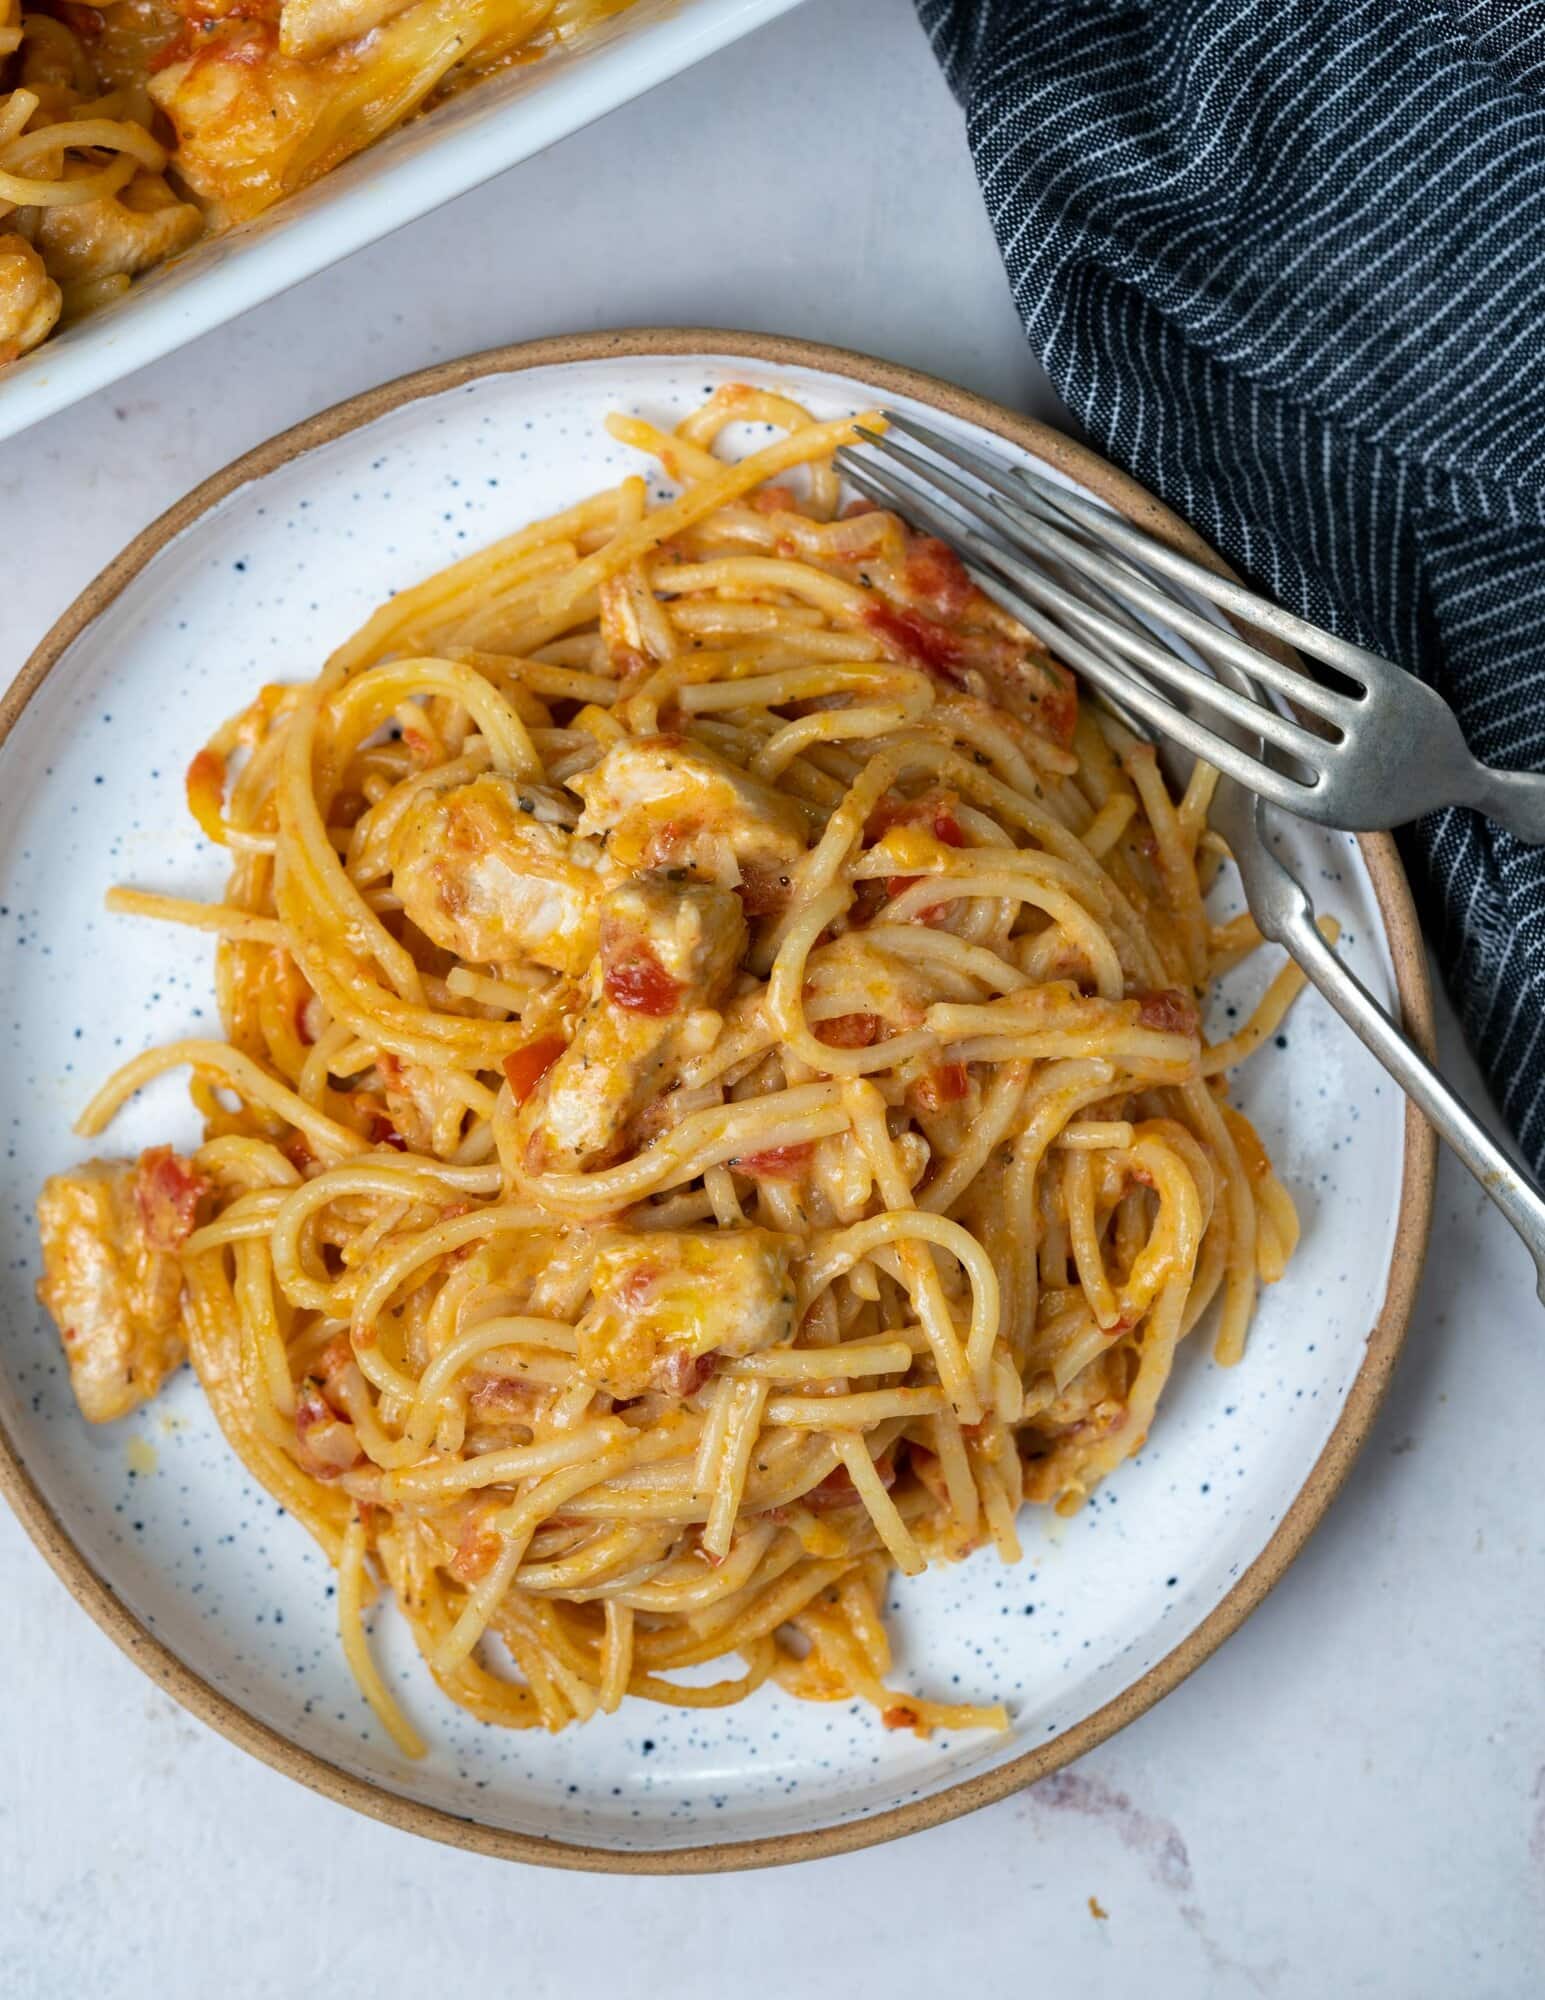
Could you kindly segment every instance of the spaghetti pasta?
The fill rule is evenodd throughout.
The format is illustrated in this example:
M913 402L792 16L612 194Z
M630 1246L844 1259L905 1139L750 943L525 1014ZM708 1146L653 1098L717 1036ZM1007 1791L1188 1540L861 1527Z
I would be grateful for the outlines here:
M39 344L60 323L123 295L135 276L182 252L202 234L242 223L323 175L388 132L492 73L570 44L631 4L631 0L219 0L0 0L0 366Z
M367 1700L405 1753L419 1744L369 1657L359 1613L375 1578L390 1588L442 1690L484 1720L555 1729L634 1697L699 1706L737 1701L768 1680L809 1699L870 1699L893 1727L998 1726L1004 1712L889 1692L886 1579L988 1544L1013 1562L1022 1502L1072 1509L1145 1439L1179 1342L1216 1303L1218 1357L1237 1359L1259 1285L1282 1275L1297 1232L1291 1203L1216 1071L1254 1048L1293 997L1279 977L1254 1025L1207 1049L1198 993L1251 939L1207 917L1206 777L1176 805L1145 746L1079 705L1068 673L974 587L950 552L877 509L842 509L830 458L853 424L816 422L784 396L726 387L668 436L630 417L612 428L655 453L681 492L651 510L635 478L396 594L305 688L265 688L192 762L189 805L233 865L219 905L118 890L115 909L212 930L225 1035L139 1055L91 1100L79 1129L93 1134L151 1077L186 1064L207 1136L186 1161L165 1149L55 1177L42 1192L45 1283L86 1414L111 1418L154 1389L186 1348L234 1451L340 1565L343 1642ZM731 460L721 434L738 419L774 427L774 442ZM675 1676L739 1657L712 1685Z

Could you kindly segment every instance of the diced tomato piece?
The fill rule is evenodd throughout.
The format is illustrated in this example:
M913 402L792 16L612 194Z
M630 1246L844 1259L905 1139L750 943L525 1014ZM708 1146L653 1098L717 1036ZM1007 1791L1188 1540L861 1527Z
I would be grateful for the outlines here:
M320 1382L323 1392L333 1396L335 1380L354 1362L354 1352L349 1333L345 1330L334 1335L318 1354L312 1368L312 1378ZM344 1415L342 1404L335 1401L334 1406Z
M501 1538L490 1525L500 1503L484 1502L471 1507L464 1519L456 1551L447 1567L456 1580L469 1584L477 1582L493 1567L501 1551Z
M640 944L606 965L603 984L606 995L620 1008L655 1018L663 1018L675 1011L683 988L660 965L646 946Z
M1039 663L1044 674L1052 683L1050 690L1041 696L1037 704L1037 719L1044 734L1059 747L1065 750L1071 748L1075 732L1078 709L1077 686L1071 673L1057 662L1047 659Z
M147 1244L151 1249L167 1252L177 1251L196 1227L198 1203L211 1184L168 1146L146 1150L140 1157L134 1187L135 1200Z
M1156 1031L1194 1036L1200 1032L1199 1010L1194 995L1174 988L1139 995L1139 1025Z
M304 1436L307 1431L324 1423L336 1414L322 1393L320 1385L312 1380L306 1379L297 1390L295 1422L298 1434Z
M313 1046L319 1036L321 1004L314 993L307 989L295 1002L293 1013L294 1027L297 1038L303 1046Z
M645 1262L638 1264L628 1271L618 1288L617 1296L620 1305L629 1311L638 1311L642 1309L661 1274L659 1266Z
M762 487L751 495L750 504L756 511L767 513L794 511L797 504L795 495L789 487L776 483Z
M368 1135L372 1144L383 1145L400 1152L405 1152L409 1149L407 1140L396 1128L388 1113L373 1110L370 1114Z
M682 860L685 848L702 829L702 821L696 816L678 816L666 821L649 839L644 853L648 867L668 867L676 865Z
M718 1358L715 1354L693 1355L675 1349L663 1355L650 1374L650 1386L664 1393L684 1400L694 1394L715 1371Z
M150 57L147 66L148 73L152 75L191 56L195 43L194 27L191 22L185 21L161 48Z
M537 1404L542 1398L542 1392L526 1382L496 1375L479 1374L472 1377L468 1391L468 1406L481 1417L493 1422L529 1423Z
M814 1150L813 1143L809 1141L762 1150L733 1159L730 1164L735 1170L750 1178L781 1181L800 1179L807 1169Z
M890 1706L882 1711L881 1718L883 1726L890 1730L910 1729L916 1734L926 1736L928 1732L917 1711L908 1705L903 1703Z
M966 837L957 817L958 795L951 791L937 790L927 792L917 799L905 800L889 794L882 798L870 814L865 827L865 844L874 844L895 826L925 826L942 844L958 848L966 845Z
M933 1072L934 1086L939 1099L943 1102L959 1101L967 1095L969 1087L969 1076L965 1063L951 1062L940 1066Z
M272 0L237 0L220 8L201 13L195 0L189 0L186 19L177 32L149 61L146 68L152 74L184 60L201 58L208 63L225 62L239 68L261 68L277 53L277 9ZM219 33L227 22L233 25L244 21L257 24L251 32L236 40Z
M961 1101L968 1094L970 1078L965 1063L950 1062L934 1067L914 1083L909 1092L918 1109L926 1113L937 1113L948 1104Z
M951 684L959 685L963 645L959 637L938 623L916 612L903 610L882 602L871 606L865 614L866 621L896 651L912 659Z
M566 1043L560 1035L554 1033L539 1036L504 1057L502 1066L516 1104L524 1103L565 1049Z
M976 588L958 555L943 541L933 537L922 536L911 539L903 566L906 584L910 594L927 601L941 618L958 619L976 597Z
M859 1048L871 1046L878 1039L882 1023L878 1015L866 1012L856 1012L827 1019L816 1024L815 1029L816 1038L828 1046L836 1048Z

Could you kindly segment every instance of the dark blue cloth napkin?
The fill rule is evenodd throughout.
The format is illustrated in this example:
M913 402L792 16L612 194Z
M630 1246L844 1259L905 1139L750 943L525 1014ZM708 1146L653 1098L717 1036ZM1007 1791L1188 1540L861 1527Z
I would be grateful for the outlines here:
M1481 757L1508 767L1545 769L1545 94L1545 3L1516 0L917 0L920 16L968 118L969 140L1023 323L1058 390L1095 441L1281 603L1406 664L1444 692ZM1405 844L1430 934L1466 1032L1524 1152L1545 1171L1545 858L1467 812L1444 811L1411 830Z

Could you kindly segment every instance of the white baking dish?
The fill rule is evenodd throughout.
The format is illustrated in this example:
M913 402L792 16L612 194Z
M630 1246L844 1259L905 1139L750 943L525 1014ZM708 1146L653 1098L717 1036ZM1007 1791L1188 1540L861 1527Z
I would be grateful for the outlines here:
M497 76L395 133L255 221L198 243L187 254L147 274L121 299L43 343L29 355L0 371L0 439L4 439L156 359L521 161L794 7L801 0L640 0L582 47Z

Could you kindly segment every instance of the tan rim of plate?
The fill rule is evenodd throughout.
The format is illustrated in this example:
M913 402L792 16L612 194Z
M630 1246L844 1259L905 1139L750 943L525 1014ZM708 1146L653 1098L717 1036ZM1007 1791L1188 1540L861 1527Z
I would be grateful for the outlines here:
M806 1832L648 1852L614 1851L485 1826L399 1796L299 1747L251 1716L195 1673L144 1627L88 1564L41 1495L11 1438L0 1425L0 1489L48 1562L96 1623L159 1685L228 1740L323 1795L391 1825L483 1854L550 1866L631 1874L686 1874L790 1863L862 1848L948 1821L1018 1790L1087 1752L1148 1709L1205 1660L1243 1621L1283 1575L1336 1494L1375 1418L1408 1323L1425 1251L1433 1196L1436 1140L1423 1119L1407 1105L1399 1214L1386 1294L1340 1418L1310 1474L1261 1554L1201 1625L1122 1694L1065 1733L998 1768L872 1817ZM33 694L69 647L168 542L238 488L400 407L491 375L620 357L703 355L815 370L846 377L941 410L994 433L1059 469L1180 550L1226 574L1228 568L1177 515L1088 449L1047 426L909 368L822 344L721 329L634 328L526 342L443 363L354 397L262 444L208 479L149 526L86 588L45 637L0 705L0 746ZM1358 836L1387 935L1406 1032L1430 1055L1433 1045L1432 999L1413 902L1392 838L1378 834Z

